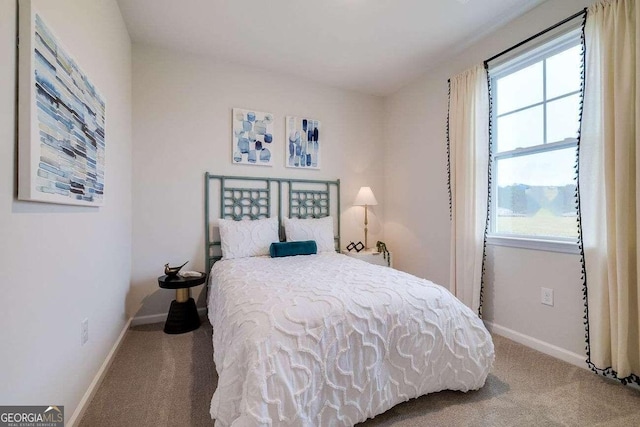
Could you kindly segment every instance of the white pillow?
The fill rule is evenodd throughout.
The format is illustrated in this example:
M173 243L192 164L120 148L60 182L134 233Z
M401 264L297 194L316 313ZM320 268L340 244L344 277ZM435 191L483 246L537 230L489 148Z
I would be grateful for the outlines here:
M279 241L279 228L278 217L255 220L243 220L239 221L224 219L218 221L221 240L222 259L231 259L265 255L269 255L269 250L271 243Z
M284 218L284 224L286 239L288 241L299 241L314 240L316 241L318 253L323 252L335 252L334 234L333 227L333 220L331 216L315 219L308 219Z

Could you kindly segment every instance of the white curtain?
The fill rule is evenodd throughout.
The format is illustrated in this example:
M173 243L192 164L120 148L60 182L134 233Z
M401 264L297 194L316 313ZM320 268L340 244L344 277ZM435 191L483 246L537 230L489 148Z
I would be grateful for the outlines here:
M477 313L479 309L482 274L485 229L487 217L489 136L489 104L487 74L485 68L480 65L450 78L449 125L449 170L451 209L450 287L455 296Z
M588 317L590 352L590 362L599 370L617 375L620 379L637 377L640 373L640 291L638 269L640 234L640 154L637 128L640 116L640 100L637 86L640 69L637 62L640 34L637 24L639 12L635 0L610 0L599 2L588 9L585 31L586 59L586 73L579 168L579 180L584 256L588 297Z

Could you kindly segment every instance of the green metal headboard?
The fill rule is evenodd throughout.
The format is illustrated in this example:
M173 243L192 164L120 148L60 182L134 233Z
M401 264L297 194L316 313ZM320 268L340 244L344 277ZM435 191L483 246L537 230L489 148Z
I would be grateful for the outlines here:
M284 238L282 223L284 205L288 218L322 218L333 214L337 224L335 240L337 252L340 248L340 180L331 181L284 178L232 176L216 175L205 172L205 264L208 273L214 263L221 258L220 249L221 241L212 237L211 198L211 191L218 191L218 217L235 220L268 218L277 213L280 223L280 239ZM218 184L217 188L213 188L212 183Z

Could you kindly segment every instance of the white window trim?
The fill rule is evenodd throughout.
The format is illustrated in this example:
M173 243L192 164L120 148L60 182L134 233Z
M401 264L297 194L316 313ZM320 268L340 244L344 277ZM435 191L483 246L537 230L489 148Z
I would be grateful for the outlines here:
M573 148L577 147L578 141L576 138L568 138L562 141L554 142L543 144L501 152L493 155L493 162L492 166L495 166L495 161L500 159L517 157L522 156L542 153L569 148Z
M544 122L545 131L543 144L496 153L492 153L492 186L491 190L492 198L490 209L490 221L486 239L487 245L510 247L551 252L574 254L581 254L577 239L552 236L517 235L496 233L494 216L496 211L497 184L494 176L497 160L540 153L567 148L577 147L578 140L574 138L551 142L546 142L546 112ZM493 64L490 76L493 85L497 79L518 71L536 62L579 44L576 40L579 34L579 25L577 21L558 31L562 34L549 35L546 39L538 40L536 45L513 53L507 58L502 58L499 64ZM535 103L500 115L496 113L492 115L492 126L495 131L498 117L533 107ZM545 104L580 92L579 91L561 95L557 97L543 100L540 104ZM549 41L554 39L552 48L543 48ZM515 59L525 54L527 50L528 54L522 60ZM493 92L493 105L496 105L495 101L496 92ZM543 84L546 89L546 76L544 76ZM542 71L546 74L546 69Z
M547 239L541 238L537 238L530 236L520 236L492 234L487 236L486 241L487 245L509 247L541 251L573 254L580 255L580 249L577 241L569 240L560 240L560 238Z

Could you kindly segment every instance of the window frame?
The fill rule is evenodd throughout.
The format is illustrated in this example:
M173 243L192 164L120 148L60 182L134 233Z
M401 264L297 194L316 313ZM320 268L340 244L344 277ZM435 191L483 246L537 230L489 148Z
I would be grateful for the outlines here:
M538 236L496 232L496 216L498 208L498 189L497 180L498 162L503 159L526 156L554 151L569 148L578 148L578 138L569 138L559 141L548 141L547 134L547 109L549 103L575 95L582 96L582 88L557 96L547 99L547 59L563 51L582 45L581 28L574 23L559 34L537 43L527 49L518 52L494 67L488 67L488 76L491 87L491 107L497 106L497 80L517 72L525 68L542 61L542 89L543 95L542 100L501 114L491 111L491 123L492 135L490 161L491 197L489 207L489 217L486 238L486 243L490 245L511 247L564 253L579 254L578 238L573 238L557 236ZM542 105L543 111L543 143L538 145L497 152L497 122L499 118L537 107Z

